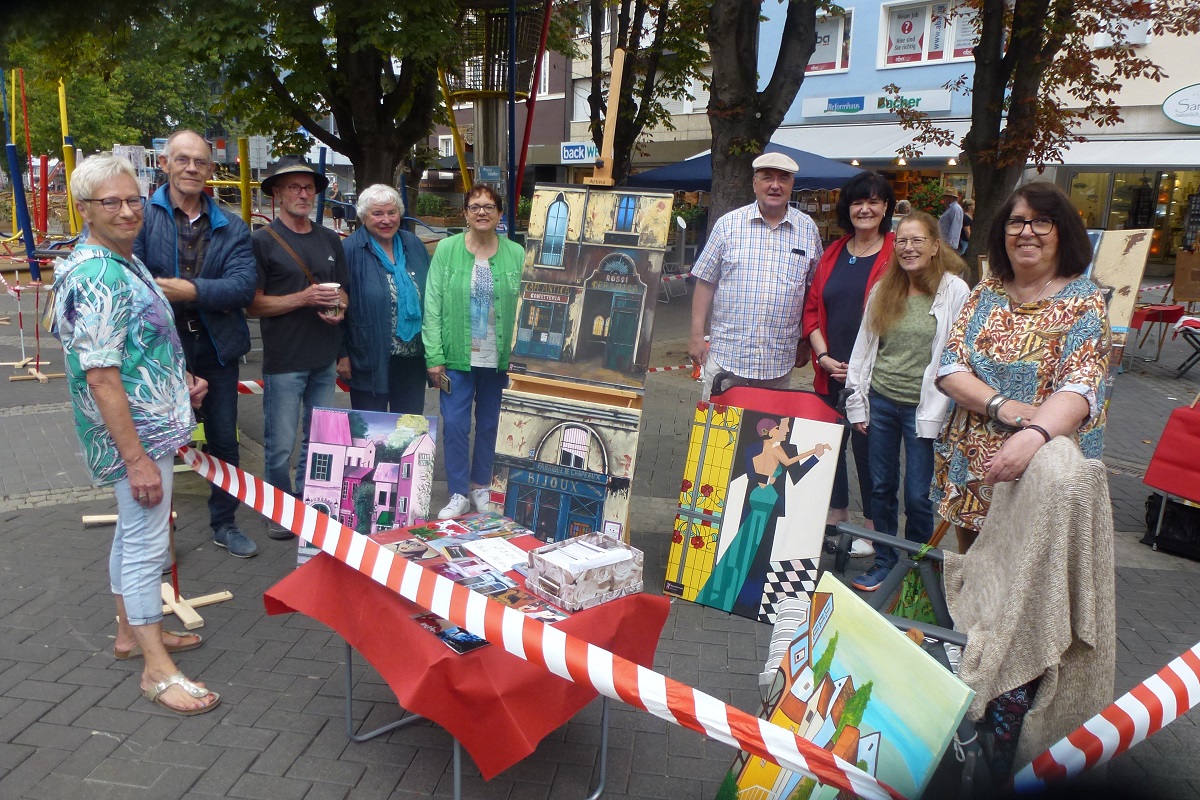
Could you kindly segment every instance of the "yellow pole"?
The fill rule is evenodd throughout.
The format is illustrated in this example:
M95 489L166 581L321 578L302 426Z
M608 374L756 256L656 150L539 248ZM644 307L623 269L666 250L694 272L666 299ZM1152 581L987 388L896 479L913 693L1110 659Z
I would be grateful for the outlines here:
M64 177L67 193L67 212L72 234L78 234L82 227L71 190L70 182L75 166L75 152L73 144L69 142L69 134L65 85L64 80L60 77L58 86L61 128L63 140L63 155Z
M583 178L584 185L613 186L615 182L612 176L614 156L615 128L616 128L625 56L625 51L618 47L613 53L611 64L610 83L605 124L599 156L592 176Z
M439 80L446 107L455 150L460 169L460 173L464 192L469 191L473 182L468 171L465 148L453 109L453 105L444 70L439 68Z
M238 154L240 170L241 203L242 217L249 227L252 222L251 176L248 141L248 137L238 137Z

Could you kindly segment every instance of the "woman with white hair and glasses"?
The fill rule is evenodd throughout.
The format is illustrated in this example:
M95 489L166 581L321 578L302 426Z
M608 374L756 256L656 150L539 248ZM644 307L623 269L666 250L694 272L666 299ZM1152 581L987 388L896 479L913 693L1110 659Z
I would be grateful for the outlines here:
M88 224L89 236L55 271L53 311L54 332L63 344L76 430L93 482L114 488L118 514L109 564L110 585L115 598L118 624L113 653L117 659L144 658L140 686L143 697L185 717L206 712L217 706L220 696L183 676L170 654L196 648L202 643L199 635L162 630L161 567L167 557L174 454L190 440L195 421L191 407L200 405L208 383L188 375L170 304L141 261L133 253L133 244L143 222L144 201L130 161L100 154L85 160L70 178L76 208Z
M358 410L422 415L427 381L424 348L421 335L423 298L429 265L428 253L419 238L399 226L406 210L401 196L393 187L377 183L365 189L358 197L357 210L362 226L343 242L350 276L349 293L353 300L345 315L343 353L337 363L337 374L350 385L351 406Z

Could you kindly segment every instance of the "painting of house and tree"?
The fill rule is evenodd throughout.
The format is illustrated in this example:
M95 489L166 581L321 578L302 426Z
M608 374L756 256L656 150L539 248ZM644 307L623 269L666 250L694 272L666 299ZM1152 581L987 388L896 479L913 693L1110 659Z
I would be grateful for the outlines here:
M303 500L307 504L327 514L345 526L364 534L412 525L428 518L433 476L433 465L438 419L433 417L325 408L315 408L312 417Z
M835 577L825 573L811 597L807 616L802 620L775 677L764 715L768 720L829 751L912 799L921 796L974 695L972 691ZM716 800L751 797L761 800L836 800L839 790L803 777L756 756L740 752Z

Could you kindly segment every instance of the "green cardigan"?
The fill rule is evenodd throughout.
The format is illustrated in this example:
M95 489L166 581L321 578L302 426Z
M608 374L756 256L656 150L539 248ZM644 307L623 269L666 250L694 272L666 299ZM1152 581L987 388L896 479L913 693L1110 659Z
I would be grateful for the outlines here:
M442 365L452 370L471 371L471 343L469 303L474 257L465 247L465 234L457 234L439 242L429 268L426 288L422 330L427 366L431 368ZM520 245L504 236L500 236L498 253L489 259L494 285L495 328L499 370L506 370L508 366L525 251Z

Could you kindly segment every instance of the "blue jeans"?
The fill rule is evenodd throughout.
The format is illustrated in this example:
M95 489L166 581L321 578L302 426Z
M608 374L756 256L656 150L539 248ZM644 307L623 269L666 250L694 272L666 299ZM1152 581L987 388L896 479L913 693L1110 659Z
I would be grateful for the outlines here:
M113 485L119 512L109 562L111 592L123 598L129 624L137 626L154 624L162 620L161 574L164 563L168 563L169 541L169 519L172 495L174 453L155 460L161 476L163 498L156 506L146 507L134 500L127 476Z
M898 536L900 465L901 443L904 451L904 501L906 521L904 538L910 542L927 543L934 529L934 509L928 490L933 474L933 440L918 437L916 430L916 406L896 403L872 390L869 394L870 412L869 430L871 475L874 486L872 508L875 531ZM876 566L892 567L898 562L898 554L894 548L876 545Z
M467 496L471 483L485 487L491 484L502 392L508 385L507 372L489 368L474 367L469 371L447 370L451 383L451 393L439 392L445 462L449 492ZM475 435L473 453L469 453L469 437L472 405L474 405Z
M335 382L335 366L331 363L328 367L309 371L264 375L264 453L266 480L273 485L298 497L302 496L313 407L331 407ZM289 472L289 463L301 423L302 435L300 450L294 473L295 477L294 491Z
M227 365L221 365L206 331L197 336L181 334L195 340L190 362L192 373L208 382L208 391L202 403L200 414L204 423L205 451L235 467L240 466L239 444L237 430L239 366L236 360ZM235 513L240 504L237 498L212 484L208 504L211 528L215 531L222 526L235 524Z
M425 393L428 383L425 359L421 356L409 356L391 355L388 364L388 393L384 394L350 388L351 407L356 410L422 415L424 413Z

